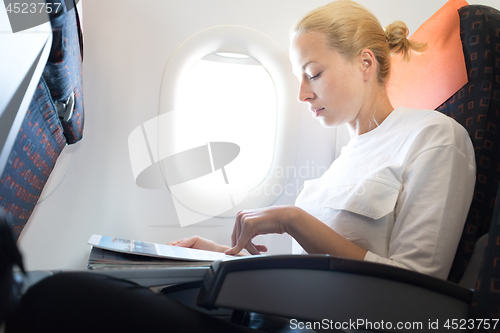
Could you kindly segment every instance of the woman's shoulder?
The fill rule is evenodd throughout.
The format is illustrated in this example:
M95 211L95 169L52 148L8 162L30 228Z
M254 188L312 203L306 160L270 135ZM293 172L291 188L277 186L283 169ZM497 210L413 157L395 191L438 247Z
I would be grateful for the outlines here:
M460 150L468 149L470 142L469 135L465 128L452 118L438 111L432 110L427 110L404 108L398 108L394 111L394 120L391 127L407 140L418 143L423 147L429 148L441 146L453 145L457 146Z
M409 108L399 107L392 112L397 116L395 118L399 121L414 125L419 124L421 126L448 126L451 124L455 123L460 126L457 122L450 117L440 112L435 110L421 109L415 109Z
M399 108L393 111L395 114L395 127L400 128L406 132L414 135L420 133L428 135L432 134L433 137L445 139L447 138L460 137L464 137L468 138L468 134L464 127L457 122L452 118L438 111L421 109Z

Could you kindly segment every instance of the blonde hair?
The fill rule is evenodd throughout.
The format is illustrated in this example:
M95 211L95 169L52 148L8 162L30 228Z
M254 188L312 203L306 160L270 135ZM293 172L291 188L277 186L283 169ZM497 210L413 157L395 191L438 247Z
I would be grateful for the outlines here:
M421 52L426 48L426 44L415 43L407 39L408 29L404 22L396 21L386 27L385 31L375 16L364 7L350 0L339 0L313 10L297 23L292 31L292 37L296 38L301 35L308 32L317 32L324 33L327 37L329 46L341 53L346 59L351 60L358 56L363 49L370 49L374 54L379 67L378 80L380 84L385 84L388 80L390 73L390 54L402 53L405 61L410 59L411 51Z

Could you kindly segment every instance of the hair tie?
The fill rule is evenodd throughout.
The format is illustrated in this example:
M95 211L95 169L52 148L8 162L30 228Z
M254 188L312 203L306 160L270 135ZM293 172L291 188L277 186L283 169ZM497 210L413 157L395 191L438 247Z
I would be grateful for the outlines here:
M387 42L389 43L391 39L390 33L386 30L384 31L385 33L386 42Z

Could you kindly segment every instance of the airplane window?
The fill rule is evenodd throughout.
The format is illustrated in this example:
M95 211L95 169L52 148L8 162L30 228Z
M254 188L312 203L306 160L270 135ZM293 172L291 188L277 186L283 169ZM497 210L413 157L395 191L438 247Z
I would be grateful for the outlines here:
M298 116L297 87L286 52L271 38L255 30L240 26L217 26L203 30L184 40L170 56L164 70L160 92L159 115L135 129L129 137L129 147L133 173L138 185L145 188L157 188L160 173L161 182L169 188L181 227L216 217L234 217L239 210L269 206L284 193L290 177L284 170L294 166L297 146Z
M232 142L240 147L239 155L224 168L231 193L243 193L256 188L266 176L272 163L276 130L277 111L276 90L271 77L264 67L252 57L237 53L213 53L204 57L192 67L183 83L179 98L183 106L176 120L175 129L176 146L174 151L182 151L189 147L195 147L200 140L211 142ZM193 180L192 184L207 192L223 193L228 190L226 184L209 177L200 177Z

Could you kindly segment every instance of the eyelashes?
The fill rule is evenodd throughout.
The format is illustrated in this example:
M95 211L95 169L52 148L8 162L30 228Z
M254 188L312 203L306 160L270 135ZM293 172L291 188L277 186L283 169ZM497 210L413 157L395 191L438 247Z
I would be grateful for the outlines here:
M321 74L321 72L316 75L312 76L309 77L309 80L314 80L318 78Z

